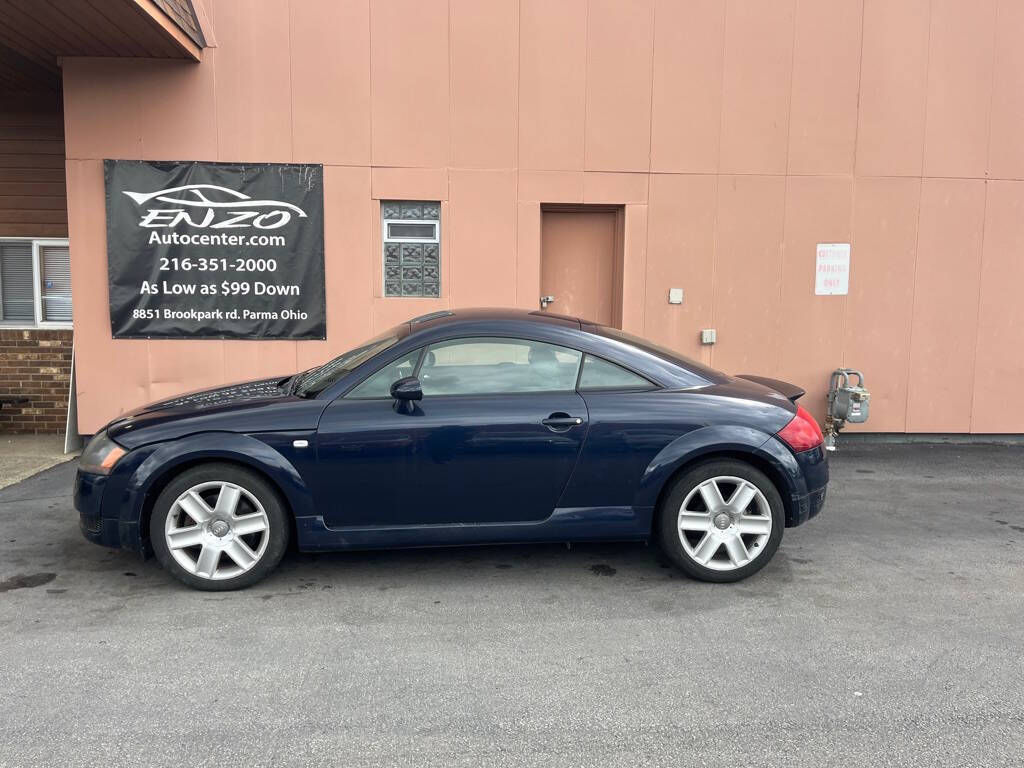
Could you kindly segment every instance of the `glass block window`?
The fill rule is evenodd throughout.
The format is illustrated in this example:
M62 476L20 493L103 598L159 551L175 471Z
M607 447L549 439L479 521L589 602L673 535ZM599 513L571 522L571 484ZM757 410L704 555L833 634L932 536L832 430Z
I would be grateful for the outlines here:
M381 201L384 295L388 297L438 297L440 293L440 202Z

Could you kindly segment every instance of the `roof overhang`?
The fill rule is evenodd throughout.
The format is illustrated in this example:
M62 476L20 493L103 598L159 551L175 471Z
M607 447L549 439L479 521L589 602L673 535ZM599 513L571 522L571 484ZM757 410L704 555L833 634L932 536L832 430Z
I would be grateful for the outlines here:
M110 0L68 3L63 0L0 0L0 90L35 90L58 91L60 86L59 58L64 56L166 58L199 61L206 42L203 29L205 14L196 12L193 0Z

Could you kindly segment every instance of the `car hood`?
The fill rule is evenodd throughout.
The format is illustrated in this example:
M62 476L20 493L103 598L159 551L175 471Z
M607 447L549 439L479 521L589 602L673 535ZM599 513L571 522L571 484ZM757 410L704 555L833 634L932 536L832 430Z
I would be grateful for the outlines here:
M273 377L192 392L144 405L112 421L106 428L110 437L128 447L203 431L221 431L244 432L304 430L314 429L320 413L326 403L298 397L290 393L286 377Z

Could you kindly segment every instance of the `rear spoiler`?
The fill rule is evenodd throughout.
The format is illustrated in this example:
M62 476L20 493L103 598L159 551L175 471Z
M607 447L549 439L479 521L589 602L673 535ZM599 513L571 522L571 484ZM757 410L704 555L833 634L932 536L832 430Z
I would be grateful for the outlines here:
M806 394L806 390L800 388L790 383L770 378L753 375L738 375L737 378L745 379L769 388L778 392L794 403L801 397Z

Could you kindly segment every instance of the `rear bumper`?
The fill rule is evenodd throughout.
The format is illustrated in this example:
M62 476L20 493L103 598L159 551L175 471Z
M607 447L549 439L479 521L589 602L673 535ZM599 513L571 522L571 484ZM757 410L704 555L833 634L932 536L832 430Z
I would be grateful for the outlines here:
M787 521L787 526L790 527L800 525L814 517L820 512L824 504L827 488L822 488L818 490L801 497L794 499L792 514Z
M824 504L829 480L828 455L822 444L814 449L795 454L799 466L808 492L794 496L792 513L787 521L788 526L799 525L818 515Z
M775 469L781 474L779 488L785 503L785 527L801 525L818 514L823 507L829 476L827 455L823 445L796 454L776 435L767 441L761 448L771 459Z

